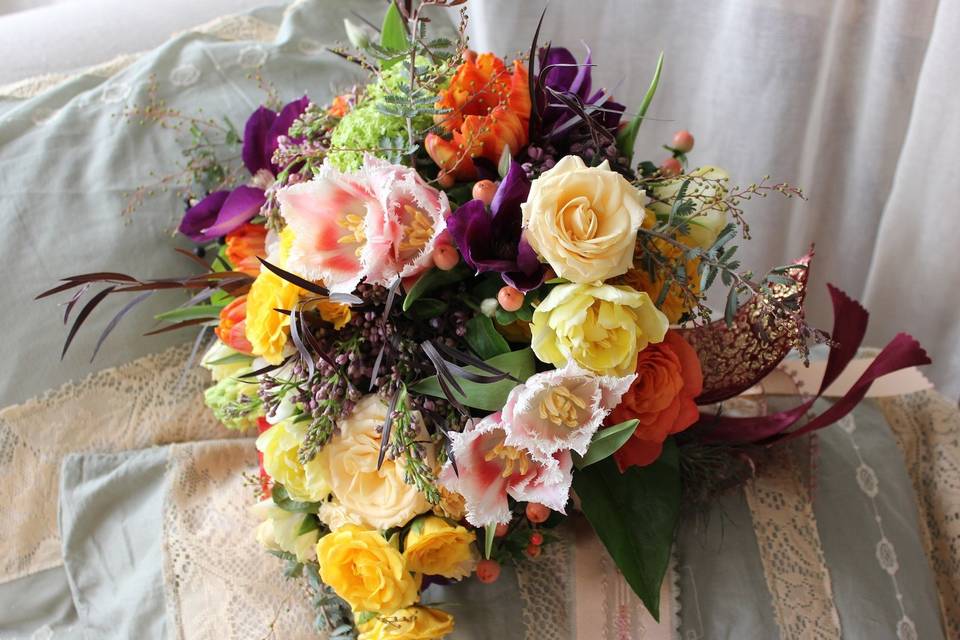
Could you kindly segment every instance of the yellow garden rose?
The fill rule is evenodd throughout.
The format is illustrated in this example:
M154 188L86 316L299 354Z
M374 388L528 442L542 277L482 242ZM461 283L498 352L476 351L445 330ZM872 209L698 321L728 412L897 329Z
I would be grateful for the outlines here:
M644 218L643 194L618 173L610 170L607 161L596 167L588 167L578 156L566 156L552 168L533 181L527 201L522 206L522 219L526 238L532 247L553 269L557 275L576 283L598 282L624 273L631 267L638 230Z
M696 214L689 222L689 234L679 240L694 247L710 248L727 223L727 205L721 201L726 197L729 174L723 169L711 165L696 170L687 175L658 184L651 189L651 195L655 200L648 205L659 216L669 215L675 198L684 182L690 180L684 198L694 202Z
M282 484L292 499L305 502L317 502L326 498L330 493L326 470L318 457L305 465L299 463L298 450L305 436L306 422L295 424L286 419L265 431L257 438L256 447L263 455L263 468L275 482Z
M352 525L348 525L321 538L317 544L316 549L320 578L328 585L357 612L373 612L388 615L417 602L420 581L407 570L401 553L377 531Z
M262 270L253 283L247 296L245 334L252 347L254 355L262 356L270 364L279 364L282 359L283 348L287 341L287 332L289 324L289 316L275 311L275 309L292 309L298 300L300 288L267 270Z
M667 318L656 307L648 295L626 286L603 285L562 284L555 287L535 310L531 325L533 350L540 360L560 368L571 358L582 367L602 375L624 376L633 373L636 367L638 353L649 344L661 342L668 327Z
M337 432L315 459L323 464L327 472L333 494L350 515L369 527L383 529L404 525L414 517L429 510L430 506L423 494L404 480L404 469L402 460L385 459L381 467L377 468L381 440L377 430L385 421L388 406L376 395L368 395L361 399L351 413L339 421ZM432 464L434 450L432 445L425 444L426 462Z
M478 559L477 551L474 545L476 534L461 526L449 524L446 520L435 516L425 516L414 521L406 537L403 555L410 570L428 575L436 575L458 580L469 576L473 571Z
M358 625L359 635L357 640L438 640L453 632L454 628L454 620L451 615L441 610L422 606L416 606L399 610L388 616L379 616L367 622Z

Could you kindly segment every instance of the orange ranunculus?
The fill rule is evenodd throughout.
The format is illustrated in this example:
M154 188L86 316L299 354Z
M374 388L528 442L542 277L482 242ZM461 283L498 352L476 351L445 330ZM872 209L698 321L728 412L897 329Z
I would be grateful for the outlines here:
M527 70L520 61L514 61L512 71L508 69L503 60L490 53L478 54L468 51L463 62L454 75L447 89L440 92L436 107L446 111L435 116L436 123L452 137L448 140L435 133L427 134L425 148L430 156L442 170L456 178L465 180L475 178L477 174L472 158L483 157L496 165L506 144L515 153L527 143L531 107Z
M214 329L215 333L220 340L231 348L244 353L252 353L252 346L245 336L246 312L246 294L235 299L220 311L219 326Z
M266 257L265 243L267 231L265 225L247 223L226 235L226 246L225 253L227 258L235 269L255 277L260 272L260 264L256 257Z
M335 97L327 110L327 114L332 117L338 118L342 118L351 110L353 102L355 98L352 94L344 94Z
M696 352L676 331L668 331L661 343L651 344L639 354L636 379L607 419L607 424L611 425L637 418L639 423L633 435L614 455L621 472L630 466L646 466L655 461L661 453L664 440L670 435L684 430L696 422L699 414L694 400L702 391L703 374Z

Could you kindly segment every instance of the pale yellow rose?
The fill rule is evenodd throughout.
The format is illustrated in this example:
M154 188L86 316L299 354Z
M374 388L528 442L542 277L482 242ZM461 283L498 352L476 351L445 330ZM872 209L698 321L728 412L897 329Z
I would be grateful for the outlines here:
M270 500L264 500L250 507L250 512L261 521L256 530L256 538L259 544L266 550L278 550L294 554L299 562L305 562L314 558L316 545L319 535L319 529L315 528L305 533L299 533L306 519L313 516L303 513L290 512L280 508Z
M406 536L403 555L410 570L428 575L436 575L458 580L469 576L473 571L478 560L478 554L475 546L476 534L459 525L452 525L445 520L435 516L424 516L413 522Z
M317 457L305 465L300 463L298 457L299 448L304 439L307 422L295 423L289 420L283 420L265 431L257 438L256 447L263 455L263 466L268 475L276 482L283 485L292 500L307 502L317 502L326 498L330 493L330 485L325 467Z
M351 413L339 421L337 432L316 458L325 466L333 494L350 514L369 527L383 529L404 525L414 517L429 510L430 506L423 494L404 480L404 468L401 460L384 459L382 466L377 468L381 440L377 428L383 425L386 417L387 407L377 395L368 395L361 399ZM432 445L425 444L426 463L432 464L434 449ZM419 414L414 414L415 418L419 421Z
M522 206L522 219L526 238L532 247L553 269L557 275L576 283L598 282L625 273L632 265L638 229L644 218L643 192L638 190L620 174L609 169L607 161L596 167L587 167L578 156L566 156L552 168L533 181L527 201Z
M681 241L695 247L709 248L715 241L727 222L727 205L723 201L727 194L727 185L729 181L729 174L719 167L707 166L696 170L685 176L659 183L651 188L651 195L654 199L649 206L660 217L668 215L683 183L690 180L684 198L693 202L696 215L689 220L690 231Z
M416 606L399 610L388 616L379 616L358 625L359 635L357 640L438 640L453 632L454 628L454 620L451 615L441 610L422 606Z
M571 359L584 368L602 375L624 376L633 373L636 367L638 353L650 343L662 342L668 326L667 318L656 307L648 295L626 286L602 285L563 284L555 287L535 310L531 324L532 348L539 359L560 368Z
M336 500L330 500L322 503L318 510L317 515L321 522L327 526L331 531L335 531L347 525L362 525L361 521Z
M320 578L328 585L357 612L375 612L388 615L417 602L420 581L407 570L401 553L377 531L352 525L348 525L319 539L316 549Z

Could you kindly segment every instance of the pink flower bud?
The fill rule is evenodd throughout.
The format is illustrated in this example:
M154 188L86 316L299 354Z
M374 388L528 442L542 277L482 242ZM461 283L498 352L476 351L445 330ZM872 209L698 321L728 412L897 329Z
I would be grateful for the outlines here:
M473 198L483 201L485 205L490 206L497 189L497 185L490 180L480 180L474 184L472 191Z
M664 160L661 164L659 168L661 175L665 177L672 177L682 174L682 164L675 158L671 157Z
M538 524L542 523L548 519L551 513L550 509L544 505L532 502L527 504L526 509L526 517L531 523Z
M672 144L671 146L678 151L685 153L689 152L694 146L694 138L690 132L686 130L676 131L673 137Z
M437 268L444 271L448 271L452 269L459 263L460 257L456 249L452 246L448 244L439 244L435 246L432 256L433 261Z
M501 307L508 312L513 312L518 310L523 306L524 300L524 295L517 289L511 286L505 286L498 291L497 299Z

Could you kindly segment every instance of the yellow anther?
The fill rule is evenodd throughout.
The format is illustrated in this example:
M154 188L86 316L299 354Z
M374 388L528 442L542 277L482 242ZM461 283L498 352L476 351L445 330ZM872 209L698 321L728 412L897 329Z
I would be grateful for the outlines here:
M410 217L410 221L404 228L404 236L399 249L404 252L411 251L418 251L428 243L433 234L433 226L430 220L424 212L407 203L403 209Z
M550 390L539 406L539 414L541 419L545 419L558 426L565 426L571 429L579 427L581 423L576 412L585 408L586 404L584 400L578 397L565 387L557 387Z
M353 244L362 245L365 240L364 217L357 214L347 214L337 223L341 228L345 229L348 233L337 240L339 244ZM355 251L358 257L362 252L362 247L358 246Z
M530 468L531 461L526 452L511 446L500 443L493 448L484 456L484 460L488 462L498 459L502 461L503 465L503 470L500 477L507 478L513 475L515 468L518 468L520 475L526 475Z

